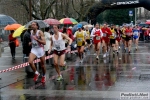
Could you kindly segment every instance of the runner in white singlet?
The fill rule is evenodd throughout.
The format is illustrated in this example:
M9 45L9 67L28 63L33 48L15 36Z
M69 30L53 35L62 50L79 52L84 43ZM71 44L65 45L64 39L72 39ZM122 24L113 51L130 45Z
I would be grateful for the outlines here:
M58 63L58 57L60 59L60 63L59 61L61 67L66 67L64 62L65 58L66 49L65 44L65 40L64 42L65 39L69 41L69 44L67 48L71 49L70 48L72 41L72 39L71 39L66 35L60 32L59 33L58 26L56 25L53 26L54 31L54 35L50 38L51 42L51 46L49 47L51 47L49 51L48 50L49 55L52 49L53 46L54 52L53 51L54 57L54 65L56 70L58 74L57 82L58 81L59 81L63 79L61 74L60 71Z
M32 45L31 54L30 52L29 59L29 63L31 67L35 73L34 77L34 81L37 81L40 74L39 73L35 67L34 63L33 62L36 58L40 58L41 62L40 64L41 64L42 69L43 73L41 82L44 83L45 83L46 79L45 75L46 71L45 64L44 65L45 61L45 54L43 46L44 45L46 44L44 36L44 33L43 32L39 30L39 26L37 22L32 22L31 27L32 25L31 36L31 43L28 44L31 45Z

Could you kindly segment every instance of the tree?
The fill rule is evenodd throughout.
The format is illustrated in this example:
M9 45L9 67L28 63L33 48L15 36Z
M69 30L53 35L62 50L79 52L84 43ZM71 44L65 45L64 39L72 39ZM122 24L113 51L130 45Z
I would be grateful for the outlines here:
M134 16L133 17L129 17L129 11L132 10L133 11L133 15L134 13L134 9L110 9L112 10L107 10L100 14L99 15L97 18L97 21L100 23L108 22L106 23L111 24L115 24L122 25L124 23L130 23L132 19L133 22L134 20Z
M55 4L57 0L31 0L32 13L32 17L36 19L43 20L41 19L45 19L49 17L50 11L52 11L51 6L52 8L53 4ZM29 1L25 0L20 0L20 4L23 5L25 9L28 13L29 15L29 9L30 11L29 6Z
M77 18L75 19L79 19L77 20L82 21L87 18L87 13L88 15L89 10L95 2L95 0L78 0L74 1L76 0L71 0L72 4L72 6L74 10L77 14Z

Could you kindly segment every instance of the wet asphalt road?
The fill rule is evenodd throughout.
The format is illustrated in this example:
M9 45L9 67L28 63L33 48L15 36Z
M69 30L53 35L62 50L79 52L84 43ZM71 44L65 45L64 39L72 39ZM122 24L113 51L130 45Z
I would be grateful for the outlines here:
M55 80L57 75L54 67L49 64L46 65L47 71L46 75L47 79L46 84L41 84L40 81L41 77L37 83L33 82L33 75L27 75L24 68L3 73L0 74L0 79L1 77L0 84L0 100L82 100L120 100L120 92L149 92L150 90L150 47L149 43L140 42L138 51L135 51L133 46L131 54L125 53L120 50L120 54L113 56L110 52L110 56L105 59L103 59L101 54L99 61L95 61L95 56L93 52L87 52L82 64L79 63L79 59L74 55L70 56L73 58L67 60L68 70L62 70L62 73L64 80L59 82ZM5 47L4 52L0 60L0 70L12 67L22 63L23 61L23 57L21 47L18 47L17 50L16 60L12 60L9 51L9 47Z

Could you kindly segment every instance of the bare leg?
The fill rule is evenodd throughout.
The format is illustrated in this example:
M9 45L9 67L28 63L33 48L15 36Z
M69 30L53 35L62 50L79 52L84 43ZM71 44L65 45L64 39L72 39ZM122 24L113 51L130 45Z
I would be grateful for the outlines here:
M32 53L30 53L29 58L29 64L34 72L36 72L37 69L36 68L33 62L35 59L36 57L37 56Z
M44 56L40 58L41 62L42 72L43 72L43 76L45 76L46 72L45 61L45 54Z
M60 77L61 74L60 71L58 64L58 55L54 54L54 64L56 71Z

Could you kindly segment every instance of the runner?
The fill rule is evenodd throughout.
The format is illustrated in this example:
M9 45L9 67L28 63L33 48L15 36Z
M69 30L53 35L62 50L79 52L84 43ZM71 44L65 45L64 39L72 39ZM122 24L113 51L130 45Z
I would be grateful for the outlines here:
M126 49L128 46L128 51L129 55L131 52L132 38L132 33L133 35L131 27L129 25L125 30L126 37L125 48L126 46L125 51L126 53Z
M112 35L110 35L109 39L110 37L110 44L113 50L113 55L114 55L116 51L118 55L118 51L116 47L116 30L115 32L116 28L115 25L112 25L111 27L111 31Z
M111 31L108 27L107 24L104 24L102 29L103 35L102 41L103 45L103 49L104 53L103 58L107 58L105 57L109 55L108 50L109 43L110 41L109 36L111 35Z
M135 28L133 30L133 35L134 43L136 46L135 50L137 50L138 46L138 41L140 36L140 32L137 26L135 26Z
M93 41L95 49L96 55L96 59L98 60L99 59L100 49L101 42L101 38L103 35L102 30L100 28L99 24L97 24L96 23L95 28L94 27L91 33L91 37L93 37Z
M125 29L127 28L126 25L124 25L121 30L122 32L121 36L121 40L123 44L124 51L126 51L125 42L126 42L126 38Z
M30 52L29 59L29 63L32 69L35 73L34 77L34 81L37 81L40 74L35 67L34 63L33 62L36 58L40 58L41 62L40 65L41 63L42 71L43 73L41 82L44 83L45 83L46 79L45 72L46 74L45 62L45 54L43 45L47 44L46 43L44 36L44 34L40 29L39 31L39 26L37 22L32 22L31 25L32 28L31 33L31 43L30 41L29 45L32 45L31 54Z
M51 47L48 52L50 55L50 53L53 47L54 49L53 53L54 59L54 64L56 71L58 74L57 82L58 81L59 81L63 79L61 74L60 71L58 61L58 59L60 59L60 63L59 61L61 67L65 68L66 70L65 60L64 62L65 58L65 54L66 52L65 41L63 40L67 39L69 42L68 47L66 48L70 49L70 48L72 41L67 35L60 32L59 31L59 27L57 25L53 25L54 33L54 34L50 39L51 43Z
M120 28L120 26L117 26L115 30L116 32L116 47L118 51L120 48L121 35L123 34Z
M87 35L85 31L82 30L82 25L80 24L79 23L77 27L78 31L75 32L74 37L76 38L77 42L77 48L80 60L80 63L84 62L83 61L84 50L85 40Z
M90 33L88 25L87 27L86 25L85 29L87 36L86 40L87 44L87 49L89 52L90 48L90 43L91 45L90 37Z

